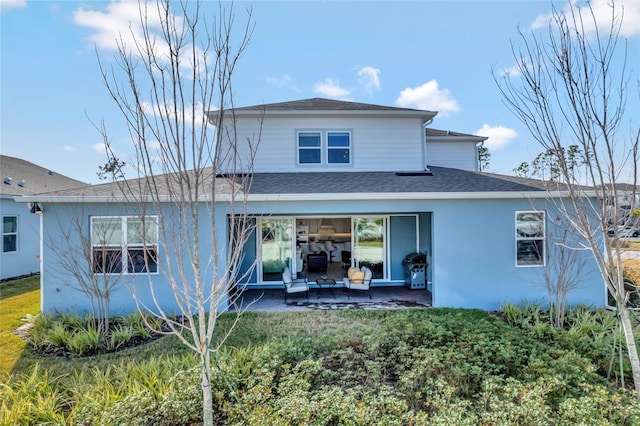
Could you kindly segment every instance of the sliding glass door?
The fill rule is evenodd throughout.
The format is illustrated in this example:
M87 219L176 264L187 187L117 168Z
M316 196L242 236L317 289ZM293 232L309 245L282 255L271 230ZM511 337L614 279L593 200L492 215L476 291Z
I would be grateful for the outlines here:
M354 266L359 267L365 266L372 270L372 277L375 279L382 279L386 277L386 219L382 217L354 217L352 226L353 252L352 254Z
M263 219L261 222L261 267L262 281L282 281L282 272L285 267L293 268L292 262L293 244L293 220L290 218L279 218L275 219Z

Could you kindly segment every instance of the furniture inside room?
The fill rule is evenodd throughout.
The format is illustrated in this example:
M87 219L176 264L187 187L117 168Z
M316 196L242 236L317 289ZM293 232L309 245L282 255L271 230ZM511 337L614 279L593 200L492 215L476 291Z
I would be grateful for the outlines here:
M327 271L327 267L328 263L327 254L323 251L316 253L309 253L307 256L307 272L321 272L323 273Z

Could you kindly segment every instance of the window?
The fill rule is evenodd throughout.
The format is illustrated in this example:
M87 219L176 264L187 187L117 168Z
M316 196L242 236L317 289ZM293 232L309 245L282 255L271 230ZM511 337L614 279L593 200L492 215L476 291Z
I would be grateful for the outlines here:
M305 165L334 164L351 164L351 132L347 131L303 131L297 133L297 152L298 164Z
M545 213L538 211L526 211L522 212L516 212L516 266L543 266L545 263Z
M112 216L110 217L93 217L91 221L91 236L93 253L92 266L93 273L124 273L133 274L140 273L157 273L158 251L158 233L157 216Z
M328 163L333 164L350 164L350 132L327 132L327 143Z
M3 216L3 253L17 252L17 244L18 220L17 216Z
M298 135L298 160L299 164L321 164L321 134L318 132L300 132Z

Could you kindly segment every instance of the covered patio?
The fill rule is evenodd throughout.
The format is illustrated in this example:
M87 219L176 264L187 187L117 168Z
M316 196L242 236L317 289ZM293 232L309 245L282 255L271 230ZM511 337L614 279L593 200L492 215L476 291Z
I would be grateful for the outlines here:
M368 292L345 291L341 286L331 289L323 289L311 288L308 293L308 297L303 293L290 295L286 304L284 297L284 289L250 289L243 292L237 303L231 306L228 310L241 309L251 312L282 312L320 310L373 309L426 308L431 307L432 297L431 292L424 290L412 290L408 288L399 286L391 287L372 287L370 291L371 299Z

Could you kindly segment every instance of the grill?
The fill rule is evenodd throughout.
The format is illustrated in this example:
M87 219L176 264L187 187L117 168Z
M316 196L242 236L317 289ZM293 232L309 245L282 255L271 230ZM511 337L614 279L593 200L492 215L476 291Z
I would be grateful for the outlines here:
M426 288L426 269L428 264L426 258L427 257L425 253L411 253L404 257L403 263L405 274L405 285L411 289L422 289Z

